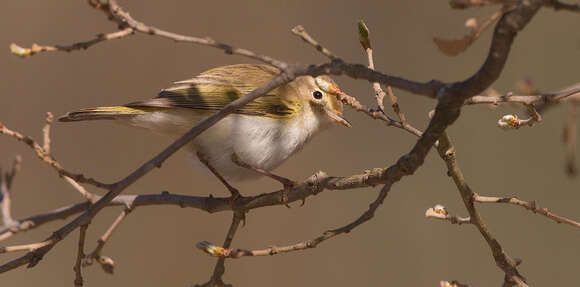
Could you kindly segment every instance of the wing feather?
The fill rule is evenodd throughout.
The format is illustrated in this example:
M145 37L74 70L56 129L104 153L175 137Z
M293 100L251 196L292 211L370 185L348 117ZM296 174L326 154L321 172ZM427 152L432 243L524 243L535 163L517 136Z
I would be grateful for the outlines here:
M263 65L249 65L245 64L220 67L205 72L191 79L177 82L172 86L161 91L156 98L148 100L127 104L126 107L146 107L167 108L178 107L199 110L215 111L221 109L226 105L265 83L278 73L277 69ZM298 103L279 96L280 89L278 88L237 110L235 113L271 117L289 117L293 115Z

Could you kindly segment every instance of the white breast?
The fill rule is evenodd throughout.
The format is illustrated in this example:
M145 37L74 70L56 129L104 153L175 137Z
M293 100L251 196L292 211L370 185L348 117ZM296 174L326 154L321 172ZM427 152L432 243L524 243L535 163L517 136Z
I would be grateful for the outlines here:
M241 180L253 178L260 176L254 172L238 166L231 159L234 152L244 162L255 167L267 170L272 170L278 166L294 153L301 149L304 144L316 133L320 125L318 117L311 115L307 117L295 117L288 119L280 119L236 114L232 114L223 119L197 137L189 146L189 150L194 153L200 152L220 174L229 180ZM191 110L181 109L167 112L163 111L154 112L136 117L131 120L132 125L146 128L158 133L176 136L181 136L202 118L207 117L208 113L200 114L191 112Z

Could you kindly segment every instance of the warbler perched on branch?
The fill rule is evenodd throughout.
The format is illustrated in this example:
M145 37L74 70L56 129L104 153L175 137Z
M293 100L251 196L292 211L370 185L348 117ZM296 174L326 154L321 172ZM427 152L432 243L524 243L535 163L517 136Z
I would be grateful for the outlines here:
M342 117L343 105L334 95L341 92L334 81L326 76L313 77L309 76L300 76L294 80L271 91L265 95L245 105L212 126L193 140L188 148L215 174L234 195L240 195L227 181L255 178L261 175L269 176L283 183L286 190L294 184L291 180L269 173L296 152L318 132L337 122L350 128L351 124ZM161 91L156 98L131 103L119 106L88 108L68 113L58 119L63 122L94 120L110 120L150 130L157 133L173 136L181 136L207 116L221 109L226 105L269 81L280 72L278 69L264 65L241 64L220 67L209 70L191 79L177 82L172 86Z

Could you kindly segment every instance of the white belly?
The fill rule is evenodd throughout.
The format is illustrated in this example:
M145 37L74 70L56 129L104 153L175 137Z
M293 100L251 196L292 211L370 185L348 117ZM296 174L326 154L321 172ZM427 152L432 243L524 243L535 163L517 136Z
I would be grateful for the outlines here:
M264 117L233 114L223 119L194 139L187 149L194 154L198 152L223 176L228 180L235 181L260 177L255 172L239 166L231 160L234 153L244 162L252 166L266 170L271 170L277 167L291 155L297 151L308 141L318 128L318 120L313 116L310 121L298 121L294 119L283 120ZM148 129L157 133L175 136L181 136L202 119L207 117L210 113L195 113L185 109L169 112L154 112L144 115L140 115L130 120L130 124Z

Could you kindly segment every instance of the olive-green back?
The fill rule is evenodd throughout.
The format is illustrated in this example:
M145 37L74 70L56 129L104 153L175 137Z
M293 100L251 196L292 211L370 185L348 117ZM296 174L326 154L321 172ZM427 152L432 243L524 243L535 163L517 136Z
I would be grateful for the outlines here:
M131 103L124 106L135 108L167 108L178 107L199 110L215 111L221 109L226 105L262 85L279 73L278 69L264 65L241 64L220 67L209 70L191 79L174 83L174 85L160 92L158 97L148 100ZM278 88L237 110L235 113L271 117L289 117L293 115L299 103L295 100L280 96L280 91L292 91L291 87L287 86L282 88Z

